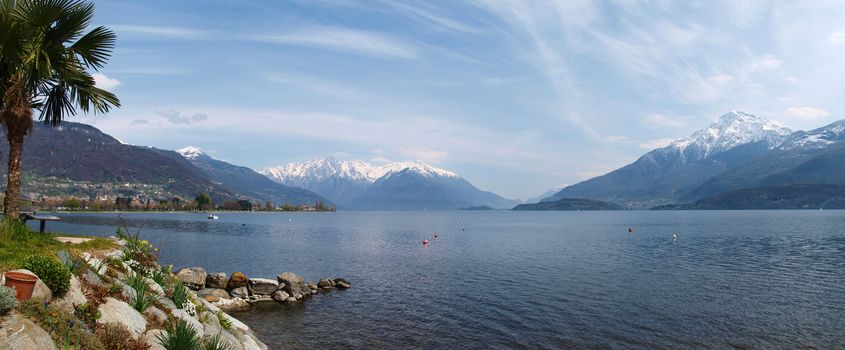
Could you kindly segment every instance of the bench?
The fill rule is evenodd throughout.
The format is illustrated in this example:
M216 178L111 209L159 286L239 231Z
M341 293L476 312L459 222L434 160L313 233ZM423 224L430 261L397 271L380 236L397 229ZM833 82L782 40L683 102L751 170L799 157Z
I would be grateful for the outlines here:
M39 215L35 212L31 213L21 213L19 218L25 222L29 220L36 220L40 221L40 227L39 232L44 235L45 231L46 221L60 221L60 218L56 216Z

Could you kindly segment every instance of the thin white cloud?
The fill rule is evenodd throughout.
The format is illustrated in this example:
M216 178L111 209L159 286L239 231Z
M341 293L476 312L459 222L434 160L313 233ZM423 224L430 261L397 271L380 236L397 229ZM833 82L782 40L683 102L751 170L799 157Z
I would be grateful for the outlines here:
M812 120L819 119L827 117L831 115L829 112L819 108L809 107L792 107L787 109L787 114L792 117L800 119L808 120Z
M319 26L311 26L276 35L259 35L246 37L248 39L263 42L319 48L342 52L381 58L391 58L412 59L417 58L420 54L419 50L413 45L388 35L374 32L363 31L337 27Z
M170 39L182 39L193 40L210 39L211 33L207 31L183 27L151 25L137 25L120 24L116 25L108 25L109 28L115 31L118 35L127 34L161 38Z
M720 84L727 84L732 82L736 79L733 76L724 74L718 74L720 75L715 75L708 78L709 81Z
M659 138L661 139L656 139L643 142L638 145L641 149L650 150L659 148L664 147L671 143L676 139L668 138Z
M835 32L830 35L829 39L832 43L839 44L845 43L845 33L843 32Z
M755 61L751 63L751 69L755 71L771 70L779 68L783 62L775 56L771 55L764 55L764 56Z
M651 126L664 127L679 127L685 125L686 121L682 118L674 116L669 116L657 113L659 114L650 114L643 118L644 122L645 122Z
M110 91L117 87L122 83L117 79L109 77L101 73L93 73L92 76L95 82L95 86L102 89Z
M413 159L435 164L444 161L448 157L449 153L445 151L432 149L425 146L409 146L405 147L400 147L399 151L404 155Z
M433 25L432 29L439 29L443 28L473 34L478 33L482 30L471 25L455 20L443 15L434 13L433 11L425 10L421 8L412 6L398 2L391 1L389 4L398 10L409 15L412 19L421 19Z

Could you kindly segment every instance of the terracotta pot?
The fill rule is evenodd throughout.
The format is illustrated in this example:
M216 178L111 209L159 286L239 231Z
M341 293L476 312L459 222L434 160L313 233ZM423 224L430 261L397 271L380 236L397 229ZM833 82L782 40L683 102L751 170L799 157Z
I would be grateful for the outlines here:
M34 287L38 279L37 276L19 272L5 272L5 285L8 287L14 287L16 291L16 299L21 301L29 300L33 293Z

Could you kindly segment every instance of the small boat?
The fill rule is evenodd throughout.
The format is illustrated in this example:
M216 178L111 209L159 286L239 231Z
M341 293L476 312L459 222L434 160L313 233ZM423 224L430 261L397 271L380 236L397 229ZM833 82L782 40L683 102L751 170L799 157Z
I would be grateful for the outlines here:
M208 218L206 219L215 220L219 219L218 215L210 214L206 217Z

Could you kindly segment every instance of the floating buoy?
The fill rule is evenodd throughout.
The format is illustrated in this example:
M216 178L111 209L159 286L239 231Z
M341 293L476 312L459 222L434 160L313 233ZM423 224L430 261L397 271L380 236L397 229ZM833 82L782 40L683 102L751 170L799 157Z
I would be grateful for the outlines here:
M423 245L426 245L430 242L426 239L424 239L422 242Z
M677 235L675 234L673 234L673 239L677 239Z
M631 227L628 228L628 233L633 233L633 228Z
M438 238L439 236L437 232L434 233L434 238Z

